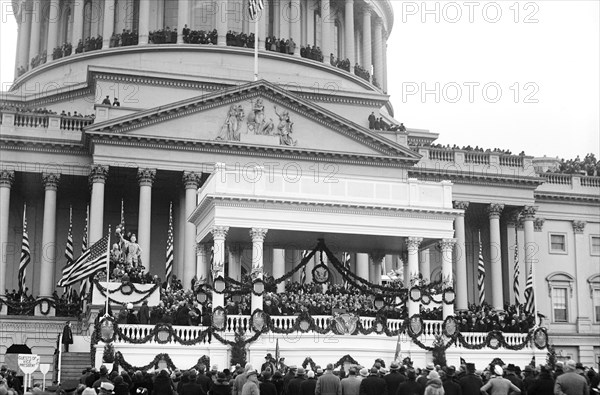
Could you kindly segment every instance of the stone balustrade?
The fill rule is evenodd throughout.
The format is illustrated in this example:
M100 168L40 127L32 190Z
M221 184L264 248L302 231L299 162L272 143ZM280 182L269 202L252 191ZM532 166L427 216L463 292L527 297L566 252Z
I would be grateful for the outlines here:
M49 114L22 112L18 112L7 110L3 110L0 114L1 134L19 134L31 132L35 133L40 131L48 133L56 132L60 133L65 132L81 132L84 127L94 123L94 118L90 117L76 117L62 116L59 114Z
M546 181L536 190L539 192L571 192L600 195L600 176L586 176L578 174L552 173L543 173L539 175Z

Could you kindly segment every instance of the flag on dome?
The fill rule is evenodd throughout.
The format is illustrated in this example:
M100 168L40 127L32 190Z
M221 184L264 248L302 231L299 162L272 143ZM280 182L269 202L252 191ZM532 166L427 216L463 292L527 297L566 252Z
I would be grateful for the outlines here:
M527 278L526 285L524 292L525 302L525 312L528 314L535 314L534 292L533 287L533 282L532 267L530 267L529 273Z
M63 287L76 283L93 275L100 270L105 268L107 259L109 259L109 234L107 234L83 253L72 265L64 269L63 268L62 276L57 285Z
M485 300L485 265L483 257L481 238L480 232L479 230L478 239L479 244L478 265L478 270L477 268L478 274L477 280L478 290L478 299L479 305L483 304Z
M167 243L166 252L166 273L165 280L167 284L167 288L171 287L170 286L170 276L172 275L173 265L173 224L172 205L171 201L169 212L169 222Z
M23 213L23 222L22 245L21 254L19 266L18 276L18 280L19 294L22 296L26 287L25 288L26 276L26 269L30 262L31 258L29 242L27 230L26 209L26 205L25 203Z
M515 230L515 243L514 262L513 285L513 289L515 300L515 304L518 305L520 304L519 275L520 275L519 262L519 253L518 238L518 234Z
M248 7L249 15L252 20L255 20L257 16L259 11L264 9L264 1L262 0L248 0Z

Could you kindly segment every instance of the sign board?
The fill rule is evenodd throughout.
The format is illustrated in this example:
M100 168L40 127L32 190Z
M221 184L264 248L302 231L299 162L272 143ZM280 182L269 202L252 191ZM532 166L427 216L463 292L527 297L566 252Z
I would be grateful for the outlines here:
M42 374L45 375L49 372L50 366L50 364L40 364L39 367Z
M38 368L40 363L40 359L39 355L33 354L18 354L18 365L21 370L26 374L31 374Z

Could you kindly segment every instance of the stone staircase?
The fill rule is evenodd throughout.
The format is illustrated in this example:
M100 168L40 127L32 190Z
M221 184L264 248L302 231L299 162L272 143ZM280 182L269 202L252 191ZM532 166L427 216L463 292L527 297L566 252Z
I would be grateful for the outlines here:
M90 366L90 352L69 352L62 354L61 380L63 388L75 388L82 374L82 370Z

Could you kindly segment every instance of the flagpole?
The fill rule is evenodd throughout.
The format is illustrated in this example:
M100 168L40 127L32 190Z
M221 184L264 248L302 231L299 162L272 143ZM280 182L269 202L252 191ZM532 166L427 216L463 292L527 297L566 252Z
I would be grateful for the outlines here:
M254 22L255 22L255 28L254 49L254 81L258 81L259 77L258 70L258 56L259 36L258 38L259 32L259 20L262 20L262 9L261 12L260 18L258 18L258 14Z
M111 227L109 224L108 231L107 251L106 266L106 280L107 284L106 289L105 312L105 316L109 315L108 311L109 307L109 295L110 291L109 287L110 263L110 249L111 245L110 241Z

